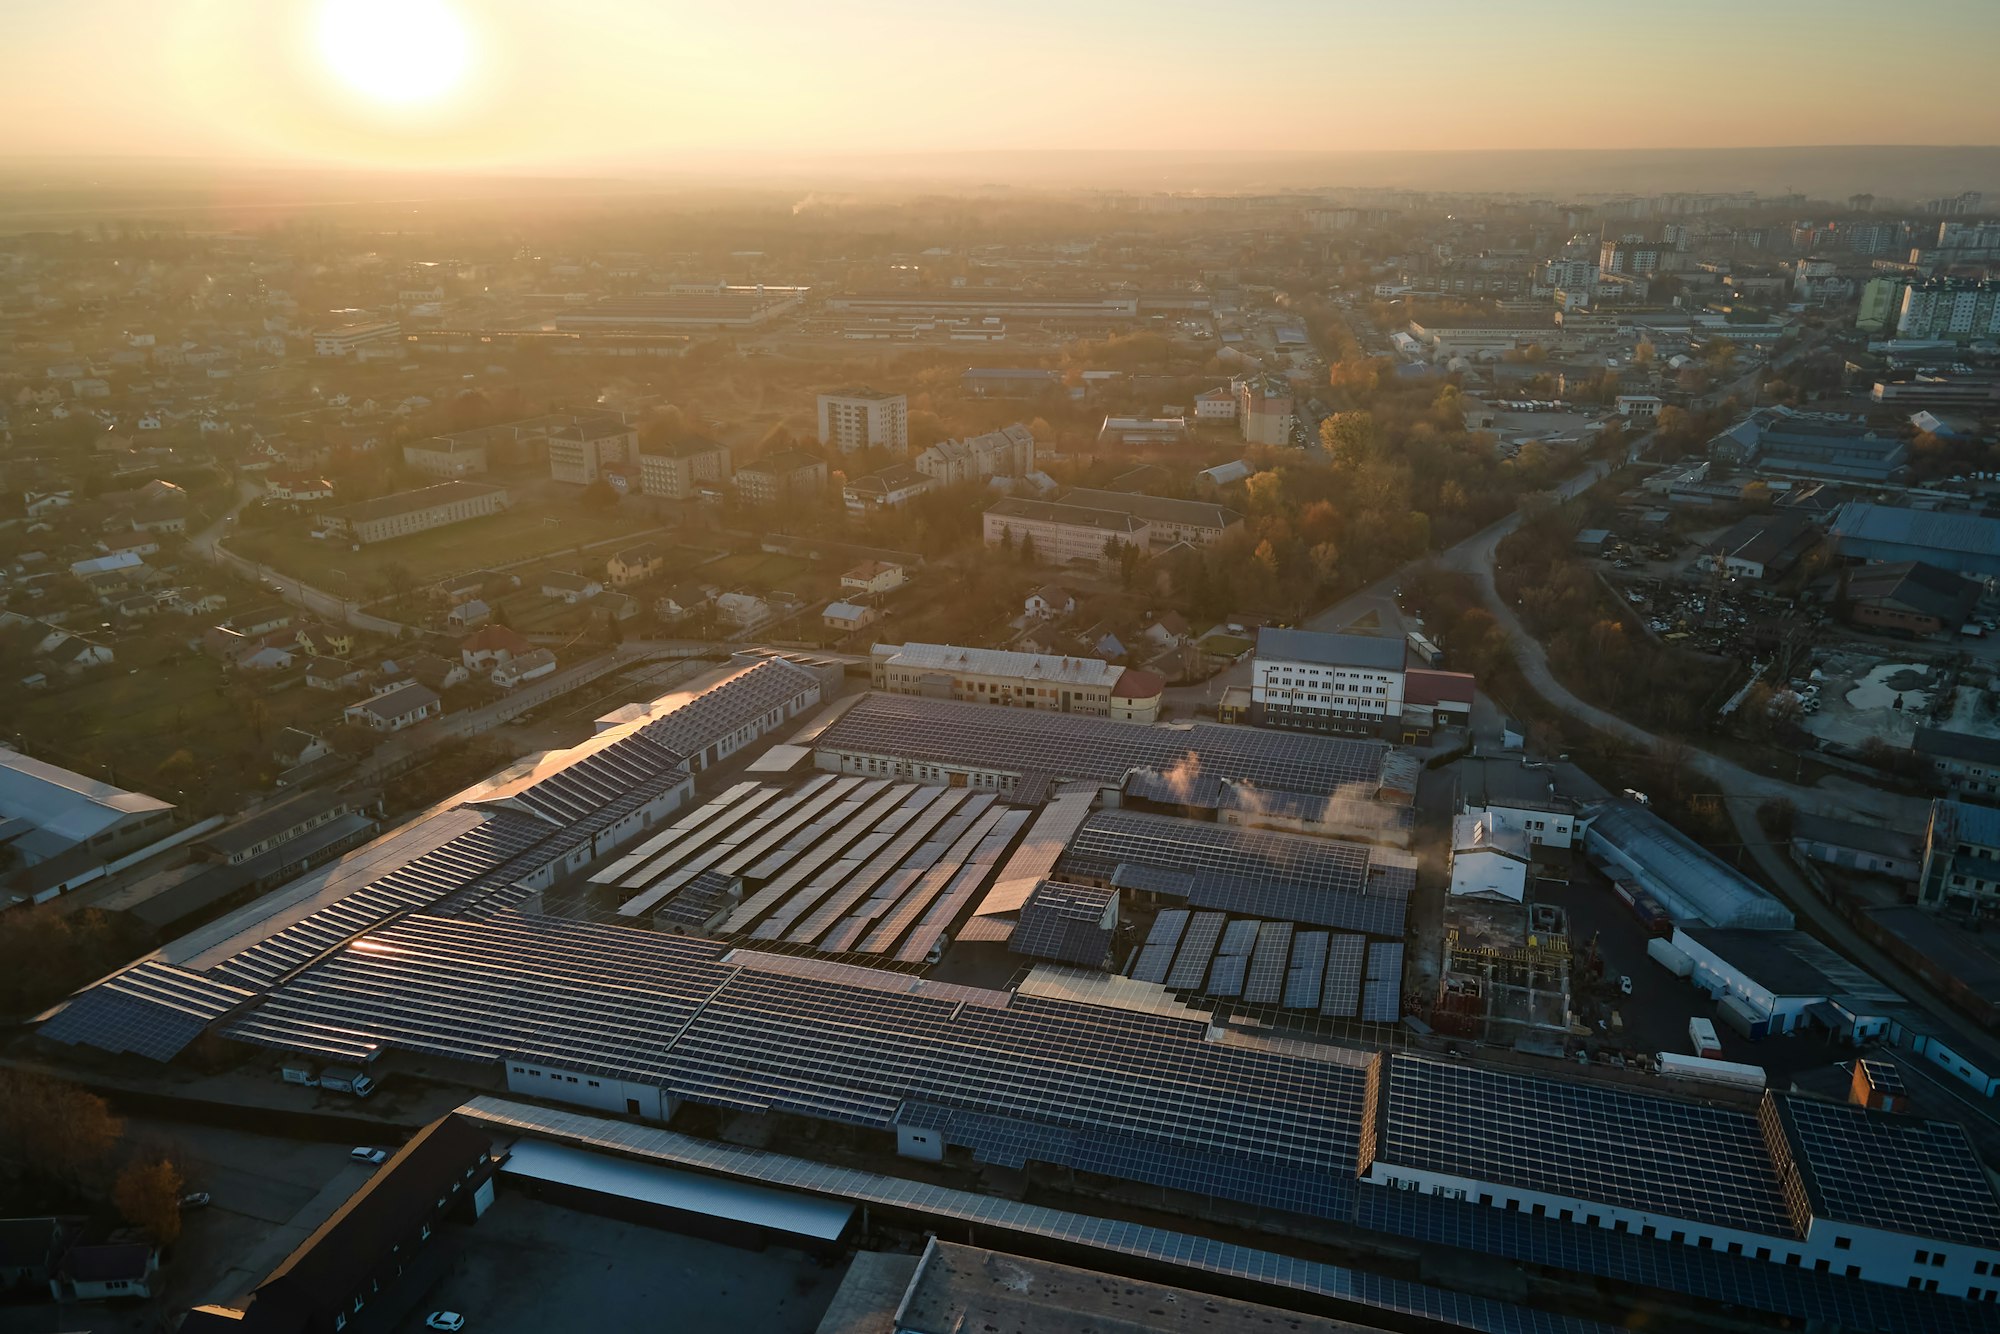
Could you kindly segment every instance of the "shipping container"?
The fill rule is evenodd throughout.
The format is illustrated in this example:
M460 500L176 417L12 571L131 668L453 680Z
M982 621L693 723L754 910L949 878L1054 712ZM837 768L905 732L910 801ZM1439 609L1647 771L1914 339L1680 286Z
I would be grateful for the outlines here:
M1688 978L1693 971L1694 965L1690 956L1666 939L1655 938L1649 941L1647 949L1648 956L1678 978Z
M1704 1018L1690 1018L1688 1029L1691 1045L1695 1056L1706 1059L1715 1059L1720 1057L1722 1050L1718 1035L1712 1022Z
M1769 1033L1769 1017L1757 1013L1739 997L1731 995L1723 997L1719 1004L1718 1013L1724 1022L1750 1040L1759 1040Z

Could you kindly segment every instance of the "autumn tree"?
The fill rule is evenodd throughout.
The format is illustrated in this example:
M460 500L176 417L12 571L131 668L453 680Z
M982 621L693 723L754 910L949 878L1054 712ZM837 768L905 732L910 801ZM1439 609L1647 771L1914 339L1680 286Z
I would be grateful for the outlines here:
M124 1221L147 1232L162 1247L171 1246L179 1236L181 1224L179 1202L184 1182L178 1169L170 1160L162 1156L144 1158L128 1164L119 1174L113 1186L112 1199Z
M77 1190L97 1177L122 1132L122 1124L102 1099L77 1086L28 1071L0 1069L0 1158L19 1172Z

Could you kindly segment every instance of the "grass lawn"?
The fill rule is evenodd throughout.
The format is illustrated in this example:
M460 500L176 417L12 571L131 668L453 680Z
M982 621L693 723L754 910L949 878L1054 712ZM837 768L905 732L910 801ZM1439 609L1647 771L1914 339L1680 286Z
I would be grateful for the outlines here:
M1251 650L1254 646L1252 642L1246 639L1225 634L1212 634L1200 640L1200 645L1206 652L1221 656L1239 656Z
M762 552L732 554L702 567L698 573L702 579L728 588L745 587L757 591L791 587L808 580L815 568L812 562L795 557Z
M584 546L659 527L658 520L636 507L596 511L570 500L521 502L505 512L354 549L340 539L314 540L303 527L250 530L232 536L227 544L233 551L338 594L344 574L349 597L373 598L389 566L401 564L417 584L430 583L453 574L566 553ZM601 566L608 553L587 553L582 563Z
M322 734L337 723L347 696L305 688L303 684L256 698L263 711L263 740L258 739L247 694L264 684L253 679L239 684L225 677L217 662L196 656L167 658L134 672L124 658L78 686L37 695L12 724L39 756L99 778L109 769L112 782L177 802L184 799L160 773L161 764L184 748L195 763L184 781L189 799L207 787L259 785L278 767L269 754L270 742L283 727L294 725Z

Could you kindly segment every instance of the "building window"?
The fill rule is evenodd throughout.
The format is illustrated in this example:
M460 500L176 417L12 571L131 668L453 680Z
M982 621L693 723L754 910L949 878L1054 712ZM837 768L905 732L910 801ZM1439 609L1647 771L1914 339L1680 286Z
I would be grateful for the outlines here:
M1840 1250L1846 1250L1851 1249L1851 1238L1836 1236L1834 1240L1835 1249Z

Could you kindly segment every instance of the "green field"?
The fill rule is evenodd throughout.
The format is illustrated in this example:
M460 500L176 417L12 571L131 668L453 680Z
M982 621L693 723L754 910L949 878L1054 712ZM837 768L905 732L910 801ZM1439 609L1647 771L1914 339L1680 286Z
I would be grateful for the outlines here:
M415 587L452 575L552 556L658 528L658 521L637 509L592 510L571 501L520 504L502 513L354 549L339 539L314 540L303 527L245 531L229 538L228 549L331 592L348 596L366 601L382 592L390 568L400 566ZM601 566L609 550L579 558L579 563Z

